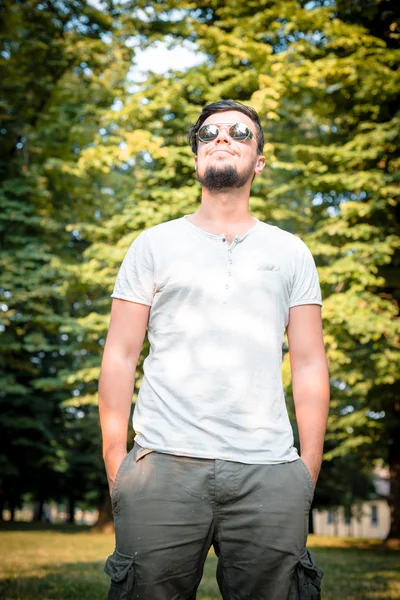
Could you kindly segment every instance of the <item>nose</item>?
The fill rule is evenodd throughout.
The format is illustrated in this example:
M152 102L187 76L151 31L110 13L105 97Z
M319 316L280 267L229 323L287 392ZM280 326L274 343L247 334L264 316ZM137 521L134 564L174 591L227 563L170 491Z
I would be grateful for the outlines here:
M216 139L215 138L215 143L226 143L230 144L231 143L231 139L228 133L229 127L227 126L219 126L219 133Z

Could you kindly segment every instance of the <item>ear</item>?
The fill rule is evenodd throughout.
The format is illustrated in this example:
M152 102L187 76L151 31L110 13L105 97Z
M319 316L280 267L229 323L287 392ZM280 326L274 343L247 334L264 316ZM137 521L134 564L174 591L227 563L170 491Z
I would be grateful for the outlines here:
M194 158L195 164L196 169L197 167L198 158L197 153Z
M262 171L265 165L266 160L264 156L260 155L261 156L258 156L255 168L255 174L260 174Z

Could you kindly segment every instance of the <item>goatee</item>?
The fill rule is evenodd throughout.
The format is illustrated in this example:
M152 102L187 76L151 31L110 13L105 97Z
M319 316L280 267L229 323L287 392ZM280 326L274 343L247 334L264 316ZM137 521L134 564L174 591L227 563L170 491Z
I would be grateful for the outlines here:
M248 181L252 174L254 174L254 166L249 167L246 172L239 174L236 168L231 165L227 165L221 168L218 168L214 166L209 166L201 176L197 171L196 173L197 179L201 185L204 188L211 192L221 191L223 190L240 188L244 186Z

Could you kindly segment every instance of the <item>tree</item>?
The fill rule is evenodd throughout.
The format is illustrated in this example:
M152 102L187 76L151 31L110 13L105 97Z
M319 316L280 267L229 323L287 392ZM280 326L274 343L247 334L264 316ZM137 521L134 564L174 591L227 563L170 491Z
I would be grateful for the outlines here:
M25 491L34 492L40 503L56 493L61 474L67 470L67 450L63 442L67 414L61 402L71 395L71 389L60 384L59 375L62 369L75 360L65 336L59 329L66 317L78 308L70 306L60 292L65 282L65 267L81 254L84 244L77 233L67 229L68 222L81 218L95 222L97 209L106 193L97 193L101 178L87 180L79 162L81 148L91 143L100 125L102 113L117 98L119 87L124 80L132 51L125 46L123 32L110 44L106 41L115 24L112 17L113 4L109 2L110 15L96 9L86 2L74 1L66 5L29 0L19 3L5 1L0 36L2 48L0 67L2 79L0 169L2 178L0 224L3 245L1 251L2 274L1 279L2 334L0 357L2 372L0 398L3 419L0 453L2 508L6 500L12 512Z

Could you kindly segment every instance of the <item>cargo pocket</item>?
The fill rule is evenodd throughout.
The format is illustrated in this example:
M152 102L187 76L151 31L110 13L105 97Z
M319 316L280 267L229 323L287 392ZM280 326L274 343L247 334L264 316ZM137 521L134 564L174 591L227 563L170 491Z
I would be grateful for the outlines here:
M321 582L324 572L317 566L314 554L306 548L304 552L299 558L299 560L294 572L292 579L288 600L321 600Z
M108 557L105 565L104 570L111 579L111 584L108 595L107 600L133 600L134 576L134 561L133 557L124 555L115 550L113 554Z

